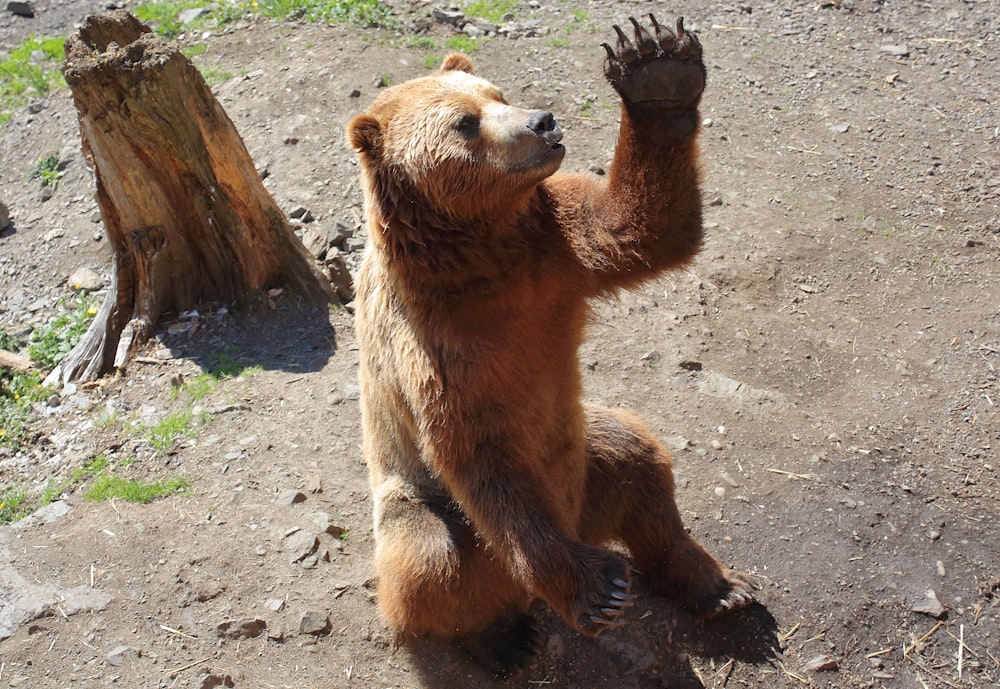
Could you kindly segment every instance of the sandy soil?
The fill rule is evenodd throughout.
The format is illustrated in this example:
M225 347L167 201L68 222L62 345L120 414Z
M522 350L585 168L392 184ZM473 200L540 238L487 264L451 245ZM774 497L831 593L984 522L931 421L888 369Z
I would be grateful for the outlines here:
M582 356L588 401L635 409L675 452L681 509L692 532L726 563L754 575L761 604L733 617L702 624L645 591L625 627L588 641L541 609L547 650L534 666L505 685L573 689L635 687L994 687L1000 679L1000 546L998 488L1000 321L1000 127L998 98L1000 19L991 1L687 2L658 14L683 13L703 42L711 75L702 110L708 244L694 267L599 306ZM371 565L371 506L360 456L354 335L349 310L316 311L288 295L220 317L203 318L194 334L165 334L122 374L64 394L40 419L37 443L0 457L0 481L37 489L103 453L122 474L140 477L187 476L191 491L144 506L86 502L78 490L31 519L0 529L0 687L491 687L494 680L458 653L434 643L398 647L377 616ZM408 28L399 32L247 21L226 32L182 39L208 45L195 63L233 76L214 87L279 202L290 212L301 205L316 219L303 229L326 237L339 226L357 230L361 211L353 156L343 143L343 125L374 97L383 74L394 83L425 73L426 52L406 46L406 37L423 30L441 42L456 29L430 18L431 3L395 4ZM12 227L0 234L0 325L18 333L51 315L72 271L84 265L109 278L109 258L68 92L62 90L14 116L0 140L0 199L10 207ZM554 110L566 133L566 170L599 169L610 161L618 112L600 67L611 24L650 10L650 3L544 1L514 18L536 34L479 41L476 66L520 105ZM0 44L10 47L28 34L64 35L100 2L35 2L36 18L0 16ZM209 415L197 434L158 452L127 426L195 406ZM173 389L222 356L260 370L228 380L199 401ZM59 151L69 166L60 186L48 200L28 175L39 157Z

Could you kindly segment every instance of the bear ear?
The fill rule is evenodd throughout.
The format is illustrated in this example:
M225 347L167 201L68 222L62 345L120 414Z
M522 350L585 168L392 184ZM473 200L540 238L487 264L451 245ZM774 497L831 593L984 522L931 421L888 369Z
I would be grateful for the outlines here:
M376 118L367 114L355 116L350 122L347 129L348 139L352 147L359 152L371 154L375 153L381 137L381 126Z
M474 67L470 58L463 54L455 53L446 57L441 67L441 71L459 71L474 75L475 73Z

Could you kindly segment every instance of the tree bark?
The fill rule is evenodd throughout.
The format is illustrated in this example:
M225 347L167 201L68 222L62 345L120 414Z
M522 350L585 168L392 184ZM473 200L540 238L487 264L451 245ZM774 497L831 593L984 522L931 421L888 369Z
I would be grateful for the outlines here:
M232 303L269 287L285 284L313 300L335 301L334 292L292 230L287 219L263 185L240 136L196 68L173 44L154 35L144 23L122 10L89 17L77 33L67 38L63 73L71 89L78 117L84 155L94 170L98 202L114 257L112 286L89 331L53 374L63 382L93 379L125 364L136 344L146 341L162 313L179 312L207 302Z

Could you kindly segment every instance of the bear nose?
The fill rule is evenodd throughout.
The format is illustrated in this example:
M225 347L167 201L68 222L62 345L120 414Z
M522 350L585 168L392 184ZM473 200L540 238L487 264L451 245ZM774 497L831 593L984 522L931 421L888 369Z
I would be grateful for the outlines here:
M536 134L543 137L545 141L551 144L559 142L562 138L562 132L552 113L548 111L543 111L539 110L530 115L527 123L527 127Z

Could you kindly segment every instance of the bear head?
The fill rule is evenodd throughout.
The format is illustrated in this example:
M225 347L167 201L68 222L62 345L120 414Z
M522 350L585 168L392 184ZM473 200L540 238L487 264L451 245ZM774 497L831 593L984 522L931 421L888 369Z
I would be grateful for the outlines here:
M543 179L556 172L564 156L561 131L550 111L520 109L509 105L497 87L475 75L471 60L462 54L448 56L438 73L409 81L382 91L365 114L357 116L348 124L348 139L360 158L367 197L379 207L375 209L390 213L390 207L412 204L439 215L456 221L495 217L498 212L515 209Z

